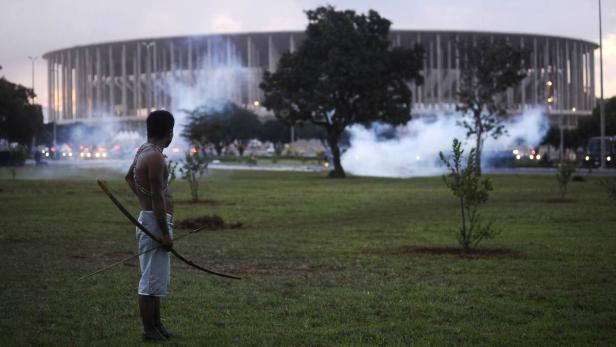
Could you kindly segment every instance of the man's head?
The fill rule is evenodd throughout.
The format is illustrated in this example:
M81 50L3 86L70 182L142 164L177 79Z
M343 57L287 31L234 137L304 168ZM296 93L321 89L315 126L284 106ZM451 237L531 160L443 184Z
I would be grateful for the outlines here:
M168 147L172 140L173 136L174 118L172 114L168 111L164 110L157 110L151 112L148 116L146 121L147 127L147 134L148 140L154 140L158 141L163 140L164 147Z

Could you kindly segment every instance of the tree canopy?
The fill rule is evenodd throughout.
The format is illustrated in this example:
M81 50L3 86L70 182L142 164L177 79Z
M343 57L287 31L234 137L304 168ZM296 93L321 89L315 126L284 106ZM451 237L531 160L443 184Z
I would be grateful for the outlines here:
M481 157L485 136L499 137L505 130L499 117L505 114L507 105L505 92L510 88L519 84L526 75L524 68L524 59L527 52L512 46L510 42L502 39L479 38L475 40L462 41L457 44L461 63L461 71L457 110L462 112L465 117L461 123L467 130L467 136L475 136L476 144L475 168L477 174L481 174Z
M249 140L257 137L259 131L260 123L256 114L249 110L243 108L232 102L226 100L210 105L204 105L192 110L186 111L189 115L189 121L182 134L182 136L190 142L204 147L210 143L215 149L218 155L221 155L224 148L234 143L240 155L242 156Z
M10 82L3 77L0 80L0 138L10 142L16 142L22 145L29 146L33 137L41 127L43 123L43 117L41 105L30 103L35 95L32 90L21 85Z
M340 152L337 140L347 126L358 123L365 124L376 121L401 124L410 120L411 99L410 82L422 83L420 72L423 61L423 49L418 45L412 48L394 47L388 38L391 22L372 10L365 14L358 14L352 10L338 11L327 5L306 12L309 24L306 29L306 38L296 52L287 52L282 55L275 72L265 72L261 86L265 96L263 105L274 112L276 117L289 125L310 122L326 129L328 142L334 158L334 170L331 177L344 177L345 173L340 163Z

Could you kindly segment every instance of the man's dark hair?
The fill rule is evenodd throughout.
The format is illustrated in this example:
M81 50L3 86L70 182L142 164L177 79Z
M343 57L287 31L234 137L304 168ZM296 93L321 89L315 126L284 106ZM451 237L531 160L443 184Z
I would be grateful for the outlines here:
M174 123L174 118L172 114L168 111L164 110L156 110L151 112L148 116L146 121L147 127L147 137L154 139L160 139L164 137L173 129Z

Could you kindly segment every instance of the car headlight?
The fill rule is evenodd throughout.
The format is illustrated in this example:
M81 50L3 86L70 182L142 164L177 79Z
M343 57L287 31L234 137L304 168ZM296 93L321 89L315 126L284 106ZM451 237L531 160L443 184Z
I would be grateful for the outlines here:
M611 156L607 156L606 160L609 162L610 160L611 162Z
M589 156L585 156L585 161L590 161L590 157Z

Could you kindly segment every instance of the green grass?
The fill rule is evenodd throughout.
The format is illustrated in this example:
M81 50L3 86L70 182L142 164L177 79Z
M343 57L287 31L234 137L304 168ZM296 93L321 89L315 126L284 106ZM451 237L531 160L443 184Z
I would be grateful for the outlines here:
M216 213L229 222L244 222L243 229L198 233L176 243L176 250L201 265L245 277L241 282L205 275L173 259L171 295L162 303L165 324L180 336L175 343L182 345L300 346L367 345L610 345L616 340L616 221L614 205L596 179L570 184L569 203L548 202L557 196L556 180L549 176L493 176L495 190L482 213L502 230L502 236L482 243L483 248L510 249L514 254L485 258L403 253L402 246L454 246L458 218L457 203L439 178L393 179L363 178L330 181L321 174L215 171L202 181L201 194L215 203L190 204L186 182L173 181L177 220ZM94 176L107 177L114 192L136 215L137 205L118 173L93 171L64 180L0 180L0 345L139 345L141 329L136 302L138 267L123 265L80 282L76 279L135 251L134 229L96 186Z

